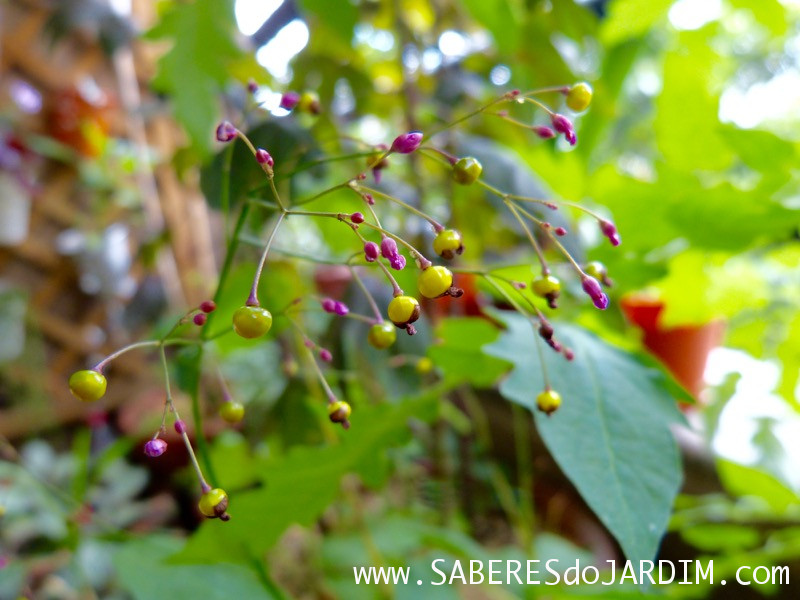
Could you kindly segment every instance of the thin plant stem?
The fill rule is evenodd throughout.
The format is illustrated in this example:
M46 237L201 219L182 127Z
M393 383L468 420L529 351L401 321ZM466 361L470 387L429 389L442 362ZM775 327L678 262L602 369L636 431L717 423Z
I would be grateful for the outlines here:
M279 214L274 224L270 234L262 252L253 281L247 303L248 306L259 306L257 294L259 282L262 274L263 268L267 259L270 249L282 222L287 214L287 210L282 210Z
M142 341L130 344L114 352L103 359L95 365L92 369L98 371L102 371L107 365L109 363L120 356L132 350L139 348L155 346L161 345L159 340L149 340L147 341Z
M429 215L394 196L372 188L364 186L358 186L362 189L374 195L382 197L395 203L429 222L437 233L443 230L445 228Z
M548 275L550 271L541 249L532 232L520 215L515 205L509 200L503 201L520 224L533 247L536 253L541 266L542 274L544 275Z
M354 280L365 296L375 316L377 322L379 323L383 321L383 316L372 295L357 272L356 268L352 265L348 264L349 268Z

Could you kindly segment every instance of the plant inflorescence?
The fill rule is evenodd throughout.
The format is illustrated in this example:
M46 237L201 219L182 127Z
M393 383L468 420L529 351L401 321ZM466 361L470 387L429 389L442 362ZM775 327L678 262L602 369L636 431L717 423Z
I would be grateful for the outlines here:
M227 520L228 496L224 490L209 485L197 459L184 422L173 404L166 350L169 346L202 345L232 331L248 340L268 335L275 319L285 319L302 339L305 358L326 394L329 420L348 429L353 407L335 393L326 377L324 367L334 359L330 350L320 346L307 334L296 315L311 299L299 297L285 307L264 307L258 298L259 283L279 229L290 219L333 219L351 232L358 249L346 263L352 278L365 297L372 315L357 314L341 301L330 298L315 298L323 312L338 317L359 320L368 324L367 342L376 349L386 349L396 342L398 329L414 336L422 308L414 292L402 289L392 272L405 270L411 262L417 271L417 292L424 298L460 297L463 292L455 283L454 273L470 273L480 278L508 304L528 318L538 339L570 361L574 351L560 343L543 311L524 291L530 284L530 291L555 310L562 291L561 281L553 275L544 253L544 243L560 252L574 270L582 288L599 310L607 308L609 301L602 287L612 285L604 266L596 261L582 266L559 240L569 232L563 227L554 227L539 213L558 210L561 205L576 208L596 219L601 233L616 247L621 240L614 223L575 203L509 194L482 180L483 167L477 157L454 156L434 143L436 135L480 114L491 115L527 129L544 140L562 135L571 146L578 141L571 119L553 110L539 98L548 94L563 94L570 109L579 113L589 106L593 92L586 82L568 86L543 89L527 92L511 91L428 135L416 130L398 135L390 144L372 145L363 171L315 195L314 199L344 188L363 200L363 212L330 212L302 210L301 205L281 196L275 183L275 161L267 149L255 147L245 132L226 120L216 128L216 139L222 143L244 142L264 174L274 201L274 212L250 289L245 291L242 305L234 311L231 325L214 334L206 333L217 306L211 299L184 314L168 332L158 339L133 343L109 355L89 369L76 372L68 379L71 392L80 400L92 403L105 395L107 384L103 369L118 356L138 348L153 348L160 354L166 392L161 426L143 448L146 455L155 458L168 451L164 439L168 416L183 441L199 481L202 494L198 507L205 517ZM445 262L467 253L460 232L442 224L422 210L366 182L371 171L377 186L391 156L412 154L417 153L434 162L459 185L479 186L499 198L532 246L540 272L529 284L507 278L492 270L449 267L433 263L419 247L383 225L379 217L381 203L392 203L425 220L434 231L433 253ZM393 293L384 313L362 279L363 269L378 269ZM282 109L318 114L322 106L314 93L285 92L281 100ZM229 424L239 423L245 416L245 406L232 397L220 372L219 379L224 401L218 413ZM561 404L561 395L551 388L542 360L545 388L535 397L538 408L550 416ZM510 115L515 105L532 104L545 113L550 125L529 125ZM218 288L219 292L237 246L230 243ZM178 335L179 329L190 322L203 331L202 335ZM417 363L419 373L429 373L433 366L428 358ZM243 222L240 218L232 239L236 239Z

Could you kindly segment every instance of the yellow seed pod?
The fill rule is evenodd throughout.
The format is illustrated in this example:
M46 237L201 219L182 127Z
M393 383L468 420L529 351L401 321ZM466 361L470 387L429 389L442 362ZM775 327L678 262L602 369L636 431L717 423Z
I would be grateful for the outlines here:
M418 288L421 294L427 298L438 298L447 292L453 286L453 275L451 271L445 267L441 266L432 266L423 270L418 277Z
M566 103L569 108L575 112L583 112L590 104L592 99L593 93L591 86L585 82L580 82L571 87L567 94Z

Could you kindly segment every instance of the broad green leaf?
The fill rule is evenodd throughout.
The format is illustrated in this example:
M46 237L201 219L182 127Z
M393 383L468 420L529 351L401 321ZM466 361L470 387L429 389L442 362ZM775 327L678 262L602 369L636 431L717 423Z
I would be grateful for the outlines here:
M358 9L356 5L348 0L333 2L329 0L300 0L299 4L304 10L307 16L311 17L311 25L314 31L326 36L338 36L342 44L349 44L353 34L353 30L358 20Z
M518 25L522 19L520 13L522 9L519 0L464 0L463 5L474 19L491 33L500 52L507 55L517 52L520 39L520 32Z
M230 77L230 67L244 55L234 42L236 27L233 10L233 0L197 0L189 3L174 3L158 24L145 35L146 39L170 39L173 46L158 60L158 71L152 83L156 90L169 94L173 102L175 115L190 137L193 149L202 157L208 156L219 111L217 96Z
M771 475L750 467L725 460L719 460L717 464L717 471L726 489L732 494L739 497L753 496L762 500L774 511L779 514L785 513L790 507L797 508L800 504L800 497Z
M609 14L603 22L601 27L600 36L604 43L611 46L635 37L641 36L649 32L657 22L666 17L667 11L674 0L615 0L608 5Z
M756 21L761 25L767 28L773 36L781 36L786 33L788 22L787 18L788 14L787 7L782 4L779 0L758 0L756 3L751 0L727 0L735 8L751 12Z
M212 564L169 564L167 560L169 556L180 550L184 542L180 539L159 535L155 535L122 543L112 558L122 585L135 600L153 600L159 598L202 598L210 600L220 600L232 598L246 598L250 600L266 600L276 597L266 591L254 572L242 566L222 563Z
M265 465L263 486L253 491L245 491L230 497L230 510L232 517L229 522L207 521L189 541L179 558L183 561L246 561L251 554L259 555L271 548L288 526L295 524L307 526L317 520L324 509L339 495L339 481L346 473L358 473L367 485L375 487L383 482L387 474L386 449L404 443L411 436L406 422L409 417L425 420L434 418L438 396L428 395L396 405L385 405L374 407L356 407L351 418L352 428L341 436L341 443L316 447L297 447L284 456L272 460ZM218 548L227 548L224 556L219 555Z
M554 323L557 337L575 351L575 359L571 363L550 351L544 353L551 386L561 394L564 404L549 418L535 408L535 397L545 386L532 329L528 320L518 314L495 311L494 315L509 327L498 341L486 347L485 352L514 364L510 376L501 384L500 391L504 397L531 410L543 440L556 461L601 521L619 542L626 556L632 560L653 559L668 523L673 502L681 482L680 458L669 425L682 419L659 371L645 367L628 354L575 327L562 323Z
M444 374L446 379L454 383L468 382L478 387L488 387L495 383L505 370L505 363L482 352L482 347L496 339L498 331L492 324L484 319L474 318L450 318L441 321L436 330L436 336L441 341L428 349L428 355Z

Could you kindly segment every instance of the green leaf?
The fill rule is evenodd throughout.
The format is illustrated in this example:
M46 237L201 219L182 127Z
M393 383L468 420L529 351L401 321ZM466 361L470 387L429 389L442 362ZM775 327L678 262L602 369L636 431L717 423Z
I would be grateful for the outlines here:
M492 342L497 338L498 330L490 323L484 319L474 318L450 318L441 321L436 330L436 336L441 342L428 348L428 355L437 367L442 370L448 382L456 383L467 382L479 387L488 387L495 383L506 369L503 362L482 352L483 346Z
M192 537L178 559L184 561L247 561L249 556L261 554L271 548L288 526L295 523L306 526L316 521L324 509L338 496L340 479L347 473L358 473L367 485L377 488L388 474L385 449L407 442L411 434L405 422L410 417L429 421L435 415L438 395L431 394L398 404L373 407L356 407L351 418L352 428L341 436L341 443L319 447L299 447L265 465L263 488L230 496L231 522L208 521ZM218 548L227 548L224 556L219 555Z
M491 33L500 52L507 55L515 53L518 49L520 38L520 31L517 24L521 21L519 14L520 9L519 0L465 0L463 4L472 17Z
M535 408L535 397L544 387L534 335L528 320L518 314L494 311L495 316L509 327L497 342L485 348L487 353L509 361L515 366L509 377L501 384L500 391L504 397L531 410L543 440L556 461L598 517L615 537L630 560L653 559L668 523L672 504L680 486L681 472L678 450L668 425L683 419L666 389L665 378L659 371L645 367L630 355L575 327L554 322L557 337L575 351L575 359L570 363L549 350L544 354L551 386L562 395L563 405L549 418Z
M771 475L750 467L725 460L719 460L717 464L717 471L724 486L731 494L741 497L756 497L760 499L774 511L779 514L785 513L791 507L797 507L800 503L800 497Z
M266 600L276 597L266 591L254 573L249 569L234 564L168 564L166 559L180 549L183 544L182 540L165 536L152 536L127 542L113 555L113 561L123 587L137 600L153 600L159 598L202 598L206 600L222 600L232 598L262 599Z
M610 4L608 17L603 22L600 35L602 41L609 46L615 45L635 37L639 37L649 32L657 22L664 18L673 0L616 0Z
M342 44L349 45L352 38L354 28L358 20L358 9L355 4L347 0L335 3L328 0L300 0L300 5L311 19L311 29L327 36L336 35Z
M230 78L230 67L244 55L233 40L236 30L233 8L233 0L197 0L191 3L174 3L159 23L145 35L146 39L171 39L174 45L158 60L158 71L152 83L155 89L170 95L173 101L175 115L189 135L193 149L204 159L210 153L214 127L218 118L218 108L217 97L222 87Z

